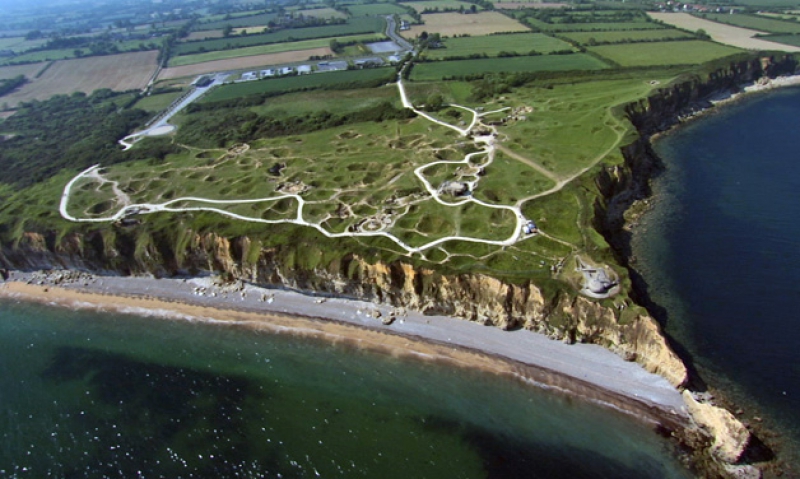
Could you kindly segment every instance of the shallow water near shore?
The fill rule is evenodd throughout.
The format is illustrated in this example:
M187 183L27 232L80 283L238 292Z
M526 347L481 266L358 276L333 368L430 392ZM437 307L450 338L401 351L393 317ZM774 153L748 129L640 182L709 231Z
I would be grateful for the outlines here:
M33 304L0 303L0 477L414 477L677 478L690 476L675 459L671 446L648 427L624 415L489 374L417 360L396 358L320 341L262 333L238 327L74 311Z
M667 331L684 345L709 383L731 395L745 409L744 420L758 422L754 415L761 415L770 429L780 432L778 455L791 468L787 477L798 477L800 469L800 247L800 88L792 88L749 97L667 135L655 145L667 168L654 183L654 207L645 217L634 238L634 253L638 259L636 266L646 280L650 297L666 310Z

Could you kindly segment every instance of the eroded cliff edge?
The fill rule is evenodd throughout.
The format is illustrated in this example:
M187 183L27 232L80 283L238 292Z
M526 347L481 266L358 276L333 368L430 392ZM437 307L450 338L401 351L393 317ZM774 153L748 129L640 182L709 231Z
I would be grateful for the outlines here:
M663 167L650 142L652 137L712 108L711 97L723 98L729 94L739 92L742 87L782 75L796 73L799 64L795 58L787 55L763 57L732 63L727 67L711 72L706 77L696 76L679 81L638 102L626 105L625 114L640 134L638 140L623 148L624 165L605 169L596 179L602 193L595 205L595 225L612 247L618 262L628 268L632 277L639 277L631 263L631 242L632 230L650 195L650 180ZM705 397L685 389L684 398L698 432L707 436L711 441L706 454L713 461L705 466L708 472L730 477L761 477L758 469L743 463L749 449L762 446L745 425L726 409L716 406ZM653 307L640 279L633 282L632 297L642 306ZM690 373L690 383L694 379Z
M463 274L445 273L402 259L389 262L372 261L362 256L342 253L341 257L310 259L303 250L290 246L272 247L248 235L228 236L213 232L192 230L177 224L173 231L152 231L142 228L105 227L84 229L62 236L50 231L27 231L17 242L0 247L0 267L12 269L73 269L110 274L152 274L158 276L216 272L264 286L273 286L355 297L433 313L455 316L507 329L521 327L540 332L557 339L600 344L668 379L675 387L684 387L690 379L686 367L669 345L657 322L648 314L623 315L614 305L527 281L514 283L478 273ZM736 62L707 76L687 78L642 101L626 107L625 112L640 133L640 139L622 148L625 164L604 167L595 180L599 194L595 206L595 226L612 246L620 264L627 265L629 229L626 217L635 201L648 196L648 181L659 165L649 146L649 135L670 127L683 116L704 107L704 100L715 93L728 91L767 75L776 75L794 69L793 59L771 58ZM703 407L705 422L697 421L709 434L695 439L692 446L727 463L737 463L750 439L743 427L729 436L728 429L708 426L725 414ZM724 467L711 466L709 470L724 475Z

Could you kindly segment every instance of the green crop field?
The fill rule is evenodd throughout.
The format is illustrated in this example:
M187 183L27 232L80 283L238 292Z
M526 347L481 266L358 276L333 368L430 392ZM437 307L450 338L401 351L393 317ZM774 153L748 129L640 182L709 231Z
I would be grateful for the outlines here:
M561 50L572 50L572 46L564 41L539 33L521 33L517 34L448 38L443 41L444 48L429 50L425 52L424 57L432 59L440 59L450 57L465 57L469 55L476 54L491 56L496 56L502 51L524 54L534 51L541 53L548 53Z
M742 52L740 49L706 41L692 40L691 41L642 43L600 46L587 48L592 52L625 67L634 66L679 65L695 65Z
M561 36L582 45L589 45L593 43L592 40L597 43L622 43L679 39L695 38L693 34L683 31L675 29L662 29L660 30L637 30L597 32L574 32L562 33Z
M193 30L212 30L221 29L228 25L235 28L240 27L248 27L252 26L265 25L274 20L278 16L273 13L263 13L265 14L260 14L244 16L237 18L231 18L226 20L222 19L210 22L196 24Z
M330 46L331 38L323 38L321 39L316 39L293 42L276 43L226 50L221 50L203 53L173 57L169 62L170 67L202 63L217 60L291 51L295 51L326 47ZM338 41L342 42L359 41L380 41L383 37L376 34L363 34L334 38Z
M388 81L394 78L394 68L376 68L375 69L355 70L319 73L291 77L270 79L221 86L216 88L199 101L204 102L209 102L233 99L250 95L266 93L276 93L306 89L330 87L339 85L344 86L352 83L376 80L384 78Z
M441 61L417 64L412 71L411 78L416 81L426 81L439 80L446 77L463 76L476 74L500 72L533 72L583 70L595 70L609 68L606 64L590 55L582 54L571 54L567 55L556 55L479 59L473 60Z
M350 19L347 24L337 25L330 25L308 28L286 29L271 33L214 39L201 41L180 43L174 47L174 55L184 55L251 46L310 39L327 38L369 33L382 33L385 26L384 18L368 17Z
M800 33L800 23L791 22L768 18L761 16L741 14L701 14L699 17L718 22L750 29L771 33L788 33L786 34Z
M663 29L665 26L651 22L642 21L632 22L589 23L552 23L554 24L544 22L528 16L525 20L532 28L547 32L592 32L615 31Z
M393 3L376 3L372 4L350 5L346 7L353 17L375 15L380 15L403 14L408 12L403 8Z
M800 46L800 35L768 35L770 36L759 37L760 39L783 44L796 46Z

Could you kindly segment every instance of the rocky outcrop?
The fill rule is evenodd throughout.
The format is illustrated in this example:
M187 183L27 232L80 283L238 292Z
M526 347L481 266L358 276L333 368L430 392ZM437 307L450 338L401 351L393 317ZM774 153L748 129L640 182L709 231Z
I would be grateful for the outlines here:
M750 441L751 436L747 428L728 411L709 403L697 401L689 391L683 391L683 398L689 412L696 423L702 428L714 439L711 450L712 454L717 458L726 463L731 464L737 463L744 453Z
M166 276L182 273L217 272L260 285L313 291L365 299L435 314L455 316L505 329L524 328L546 334L555 339L602 344L628 359L637 361L650 371L664 376L675 386L684 385L687 379L687 369L666 343L657 323L647 315L639 315L620 324L619 312L596 301L563 292L548 296L534 283L511 284L486 275L476 274L446 275L434 270L399 261L388 264L378 262L372 263L352 254L310 267L295 258L296 251L267 248L247 237L227 238L214 234L192 234L170 237L136 234L117 228L104 228L84 235L74 234L58 239L37 233L26 233L18 244L0 251L0 266L17 269L73 269L120 274L148 274Z

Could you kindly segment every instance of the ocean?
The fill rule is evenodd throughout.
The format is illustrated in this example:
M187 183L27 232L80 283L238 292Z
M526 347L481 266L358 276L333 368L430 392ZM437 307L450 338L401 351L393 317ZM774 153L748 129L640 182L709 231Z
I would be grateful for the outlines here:
M779 437L766 437L789 469L787 478L800 476L800 256L800 89L790 88L764 94L751 96L680 128L656 142L656 150L667 168L654 182L654 207L647 213L633 238L637 267L646 282L650 298L663 309L667 332L678 341L706 381L721 390L743 409L743 419L754 424L761 422Z
M670 443L647 426L623 414L496 375L416 359L398 358L322 341L212 324L60 309L42 305L0 302L0 477L236 478L241 477L278 478L354 477L377 478L690 478Z

